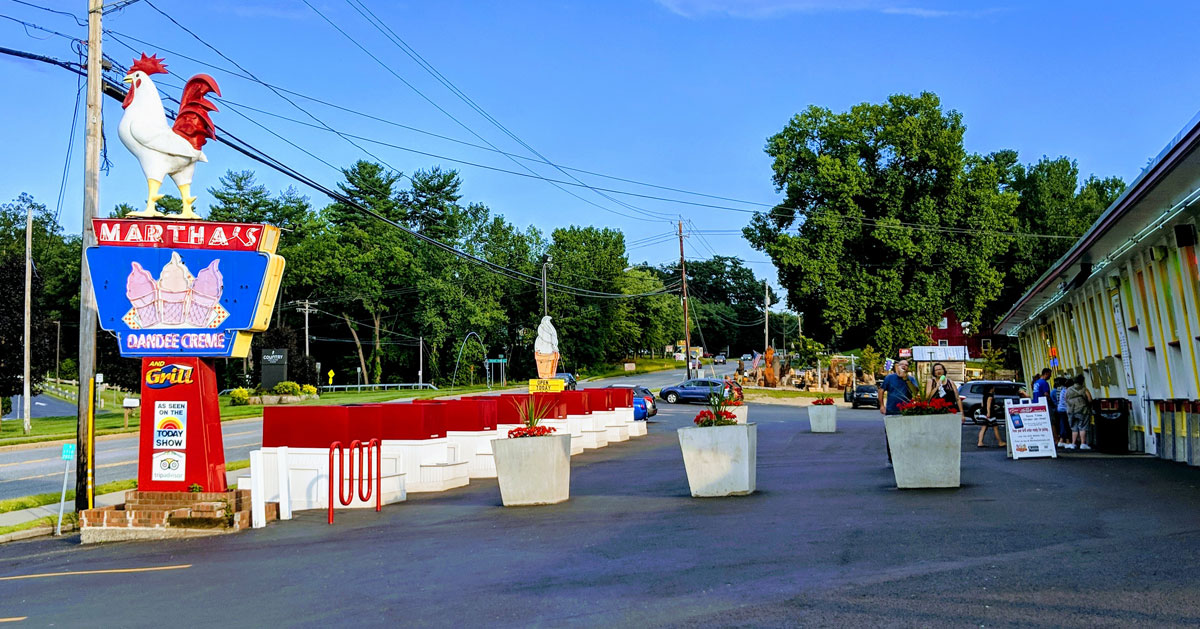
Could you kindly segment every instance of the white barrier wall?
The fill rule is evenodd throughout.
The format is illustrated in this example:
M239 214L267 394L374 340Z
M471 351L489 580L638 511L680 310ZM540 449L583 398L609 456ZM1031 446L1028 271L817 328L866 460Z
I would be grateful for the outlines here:
M288 489L291 511L328 508L329 488L329 449L286 447L286 460L282 462L288 472L283 485ZM383 450L381 454L382 479L382 504L390 504L406 500L406 477L398 457ZM262 448L262 489L264 493L264 502L281 502L281 462L278 457L280 448ZM348 508L373 508L375 504L374 495L366 502L358 499L358 484L356 480L353 484L355 496ZM338 456L334 455L334 473L336 478L339 471ZM352 472L357 477L358 465L356 456ZM343 508L335 489L336 508ZM343 456L349 464L349 451Z
M461 455L458 443L452 443L447 436L440 438L417 440L382 440L384 457L394 456L400 461L402 471L406 476L406 491L414 493L440 491L469 484L470 461Z
M484 431L447 431L447 439L456 446L460 455L468 461L468 478L496 478L494 455L491 442L497 436L495 430L486 430Z

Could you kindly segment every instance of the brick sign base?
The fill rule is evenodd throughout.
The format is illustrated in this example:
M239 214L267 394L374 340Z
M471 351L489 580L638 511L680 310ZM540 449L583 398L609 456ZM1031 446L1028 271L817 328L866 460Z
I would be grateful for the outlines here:
M114 541L162 539L213 535L234 532L251 528L251 495L249 490L235 490L224 492L186 492L129 490L124 505L85 510L80 515L81 544ZM278 519L278 503L267 503L267 521Z

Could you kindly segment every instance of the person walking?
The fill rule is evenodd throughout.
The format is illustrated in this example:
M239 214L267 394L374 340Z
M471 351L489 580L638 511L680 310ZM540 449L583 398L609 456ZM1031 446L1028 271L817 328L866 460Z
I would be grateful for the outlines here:
M939 362L932 365L930 378L926 382L925 391L926 397L934 397L944 400L952 406L957 407L959 414L965 417L962 401L958 396L956 384L948 376L945 366Z
M1070 426L1072 432L1069 443L1064 448L1070 449L1091 450L1086 441L1086 433L1090 419L1090 407L1092 400L1091 395L1084 383L1085 379L1081 373L1075 377L1073 386L1068 389L1066 395Z
M900 415L899 405L911 401L913 393L918 391L918 384L915 378L908 373L909 360L900 360L894 364L892 373L888 374L879 389L879 406L881 415ZM889 466L891 463L890 443L888 443L885 429L885 444L887 451Z
M977 447L981 448L985 447L984 439L988 425L991 425L998 447L1006 447L1006 443L1001 437L998 425L1004 421L1004 407L995 397L995 385L988 385L985 390L981 406L981 410L989 421L980 426L977 441Z

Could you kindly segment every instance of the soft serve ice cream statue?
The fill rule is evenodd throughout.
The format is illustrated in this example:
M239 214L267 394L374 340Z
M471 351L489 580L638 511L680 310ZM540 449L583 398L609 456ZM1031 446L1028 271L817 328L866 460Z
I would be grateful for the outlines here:
M557 365L559 357L558 340L557 333L552 323L550 316L544 316L537 329L537 335L534 345L535 357L539 378L544 379L553 378L557 370Z

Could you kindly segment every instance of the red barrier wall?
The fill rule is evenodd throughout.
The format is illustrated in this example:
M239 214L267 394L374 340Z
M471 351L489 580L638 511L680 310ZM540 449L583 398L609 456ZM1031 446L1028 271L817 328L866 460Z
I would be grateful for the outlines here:
M341 441L348 445L350 431L348 406L268 406L264 408L263 425L263 447L276 447L280 446L327 449L333 441Z

